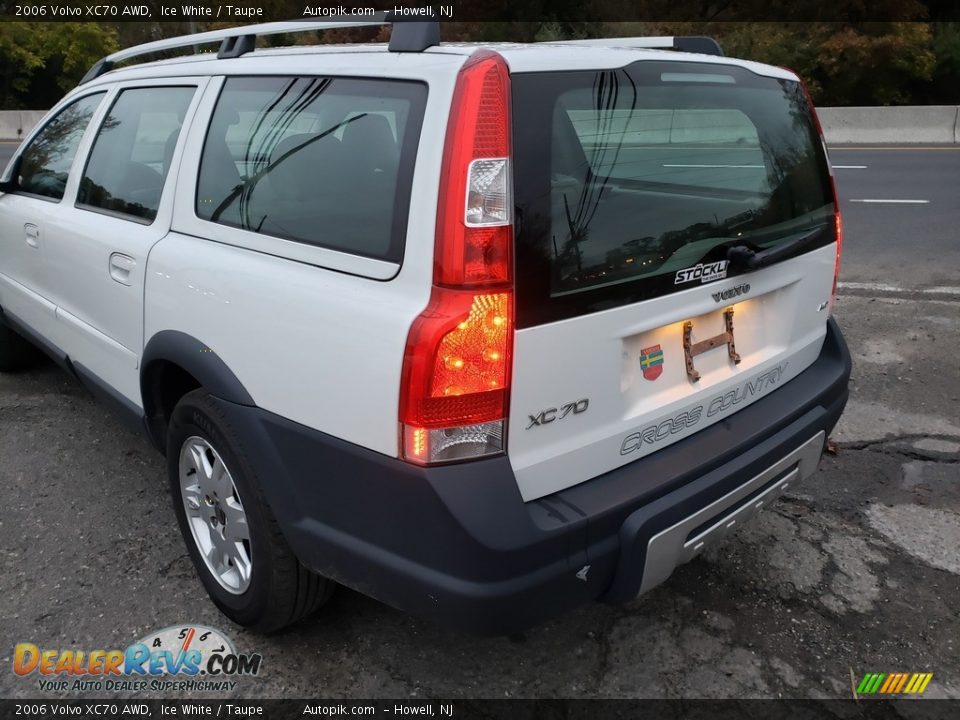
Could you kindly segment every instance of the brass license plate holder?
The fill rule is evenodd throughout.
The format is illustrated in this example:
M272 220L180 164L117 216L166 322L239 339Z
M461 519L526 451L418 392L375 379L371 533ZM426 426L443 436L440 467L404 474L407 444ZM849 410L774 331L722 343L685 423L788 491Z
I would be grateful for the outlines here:
M699 381L701 375L696 369L694 363L694 357L724 345L727 349L729 359L735 364L739 364L742 360L736 351L734 333L734 325L733 321L734 313L733 308L729 308L723 312L725 331L719 334L696 343L692 343L692 336L693 322L688 320L683 323L683 345L686 369L688 380L694 383Z

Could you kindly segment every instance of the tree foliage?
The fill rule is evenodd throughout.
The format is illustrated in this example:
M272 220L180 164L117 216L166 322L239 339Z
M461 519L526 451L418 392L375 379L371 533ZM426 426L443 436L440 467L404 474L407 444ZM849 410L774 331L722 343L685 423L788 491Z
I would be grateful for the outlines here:
M939 7L931 0L836 0L833 16L884 18L885 22L744 22L742 18L763 17L778 0L700 0L689 5L670 0L516 0L504 13L502 22L446 22L442 29L444 40L507 41L529 42L607 36L664 35L712 35L718 38L728 55L789 67L804 78L816 102L822 105L875 105L921 103L960 104L960 22L935 22ZM96 60L120 47L227 25L183 21L130 23L0 22L0 108L46 108L76 83ZM323 42L355 42L384 41L390 36L387 27L335 29L323 33ZM673 17L677 20L658 22L606 23L596 19L620 11L624 2L635 10L638 3L650 17ZM815 18L815 0L794 0L775 10L787 20L793 17ZM266 37L263 42L270 45L315 42L316 36ZM264 6L281 5L287 0L263 0ZM539 22L518 21L530 17L542 18Z
M119 48L117 28L108 24L77 22L0 22L0 102L4 108L48 108L65 92L74 86L95 61Z
M719 31L722 44L729 54L771 64L789 67L803 77L817 104L839 106L908 104L920 100L918 89L931 80L937 60L933 44L930 24L915 22L890 22L857 24L825 23L738 23L730 26L729 32Z

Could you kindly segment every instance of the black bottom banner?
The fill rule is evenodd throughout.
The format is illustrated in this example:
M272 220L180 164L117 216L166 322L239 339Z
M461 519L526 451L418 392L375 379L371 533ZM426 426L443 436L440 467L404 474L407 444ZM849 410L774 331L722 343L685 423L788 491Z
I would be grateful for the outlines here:
M960 702L947 700L854 701L850 700L481 700L360 700L338 701L300 699L296 700L132 700L128 699L66 700L0 700L0 718L50 718L61 717L126 718L146 717L155 718L209 717L224 718L268 718L272 720L290 720L300 718L381 717L474 718L523 720L528 718L602 720L606 718L671 718L689 720L759 720L833 718L858 718L936 720L960 716Z

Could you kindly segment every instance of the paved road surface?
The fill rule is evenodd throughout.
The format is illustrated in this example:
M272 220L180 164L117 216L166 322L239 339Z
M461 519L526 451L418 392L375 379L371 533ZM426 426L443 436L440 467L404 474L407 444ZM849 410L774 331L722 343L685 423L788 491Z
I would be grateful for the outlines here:
M851 403L834 437L840 453L825 457L820 471L718 549L678 570L667 584L625 607L589 606L516 638L477 639L442 630L349 591L339 591L323 613L274 638L260 638L232 627L213 609L200 588L173 521L162 461L141 438L131 435L67 376L49 365L24 375L0 377L0 602L0 667L9 668L15 642L34 642L47 647L86 649L123 647L152 630L189 621L221 627L242 650L264 654L263 674L236 687L238 696L416 697L850 697L852 673L924 670L935 673L926 695L960 698L960 397L960 291L954 291L960 250L960 209L954 195L960 175L960 150L858 150L836 149L833 164L868 167L836 170L848 229L838 314L855 358ZM35 681L0 671L0 696L41 696ZM866 199L927 199L927 204L894 205L851 202Z
M899 285L908 288L960 286L960 147L921 149L893 147L867 149L839 148L830 151L848 233L844 249L842 279L848 282L869 282ZM922 200L926 203L865 203L860 200Z

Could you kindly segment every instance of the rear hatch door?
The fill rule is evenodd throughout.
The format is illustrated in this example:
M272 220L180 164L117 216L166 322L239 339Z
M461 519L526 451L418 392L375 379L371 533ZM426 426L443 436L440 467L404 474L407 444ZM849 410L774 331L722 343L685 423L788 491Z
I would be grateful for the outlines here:
M835 271L837 220L828 159L800 82L756 73L736 65L646 59L616 70L513 74L517 289L517 320L508 449L522 495L528 501L587 480L646 455L718 422L788 382L817 358L824 338Z

